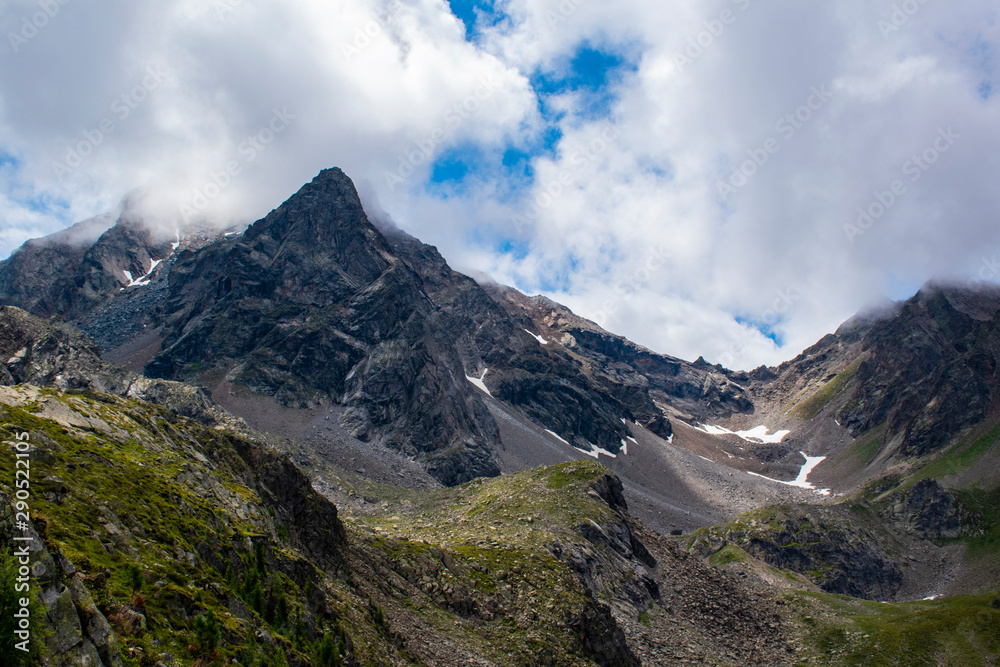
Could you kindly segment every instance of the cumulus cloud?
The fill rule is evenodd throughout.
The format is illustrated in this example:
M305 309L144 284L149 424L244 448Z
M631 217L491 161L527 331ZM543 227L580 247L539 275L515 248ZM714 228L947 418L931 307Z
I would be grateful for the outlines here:
M607 327L661 352L747 368L792 357L866 304L886 295L902 299L935 274L995 276L998 147L996 3L842 2L831 4L731 0L655 3L644 0L511 0L483 4L473 13L439 0L218 0L163 0L146 3L11 0L0 11L5 66L0 74L0 253L6 254L21 241L113 208L124 193L138 187L148 192L149 214L166 228L191 215L227 224L260 218L325 166L341 165L400 226L439 248L452 264L556 299Z
M463 27L442 2L334 2L302 0L290 3L221 0L217 2L169 1L135 4L108 1L64 4L26 43L15 43L4 57L11 64L0 73L3 104L0 117L0 148L19 166L17 177L25 189L65 204L54 212L65 222L114 205L126 191L139 187L154 192L155 212L168 224L181 212L217 219L251 219L265 212L324 167L338 165L359 178L376 177L385 184L384 172L395 172L413 151L424 150L423 163L446 143L460 141L494 142L526 120L533 101L524 76L465 41ZM39 9L35 2L5 3L1 23L6 33L20 35L21 22ZM27 196L24 206L36 212L41 207ZM414 177L403 171L404 187Z

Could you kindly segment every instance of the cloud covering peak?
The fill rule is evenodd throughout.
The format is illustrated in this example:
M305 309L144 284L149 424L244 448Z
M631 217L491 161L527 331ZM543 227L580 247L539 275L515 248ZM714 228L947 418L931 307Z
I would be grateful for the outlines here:
M146 215L167 229L192 216L226 225L260 218L325 167L340 165L389 220L441 250L451 263L553 298L656 351L744 368L790 358L871 301L908 296L934 274L997 280L1000 114L997 99L998 8L995 3L865 2L811 3L751 0L678 2L567 0L472 1L168 0L146 3L11 0L0 9L4 66L0 74L0 255L26 240L115 208L125 192L141 188Z

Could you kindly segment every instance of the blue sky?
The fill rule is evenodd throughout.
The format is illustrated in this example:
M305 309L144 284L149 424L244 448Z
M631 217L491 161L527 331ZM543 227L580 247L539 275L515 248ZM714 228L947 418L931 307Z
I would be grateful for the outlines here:
M495 3L481 0L447 0L454 15L462 21L466 30L466 39L474 42L483 28L495 25L503 19L503 14L495 9Z
M628 48L597 47L589 42L582 42L570 53L544 68L535 68L528 79L538 102L539 123L507 141L502 147L467 144L455 146L441 152L431 166L426 191L432 196L444 198L466 196L470 182L501 184L494 194L499 200L517 203L532 193L535 185L534 162L541 157L554 158L559 150L563 124L576 124L611 119L619 91L629 73L634 73L637 65L629 59ZM467 27L467 38L474 40L478 32L474 26L495 24L502 17L487 3L452 3L452 9ZM480 232L470 237L496 252L523 259L526 254L525 241L503 233L491 235ZM541 291L560 291L569 287L577 261L568 256L563 265L536 285ZM562 102L568 96L573 97L572 110L566 111Z
M623 0L613 3L531 0L401 3L340 0L254 0L220 18L212 3L91 1L69 4L20 50L0 56L0 256L27 239L116 208L125 193L141 188L148 224L174 235L181 205L213 191L199 215L206 225L246 224L268 213L322 169L338 165L356 181L368 206L382 208L399 226L438 248L450 264L550 297L654 350L748 368L793 357L870 302L907 297L933 276L1000 278L1000 240L994 213L1000 209L1000 96L996 95L1000 12L994 0L923 4L898 31L881 31L890 5L853 0L835 3ZM127 117L67 177L57 178L52 165L90 136L127 93L141 87L150 67L167 73ZM848 234L860 208L876 206L895 181L906 179L906 190L859 234ZM35 1L15 0L0 5L0 25L17 26ZM251 152L248 142L260 136L276 112L292 115L288 127ZM904 167L925 154L935 159L913 182ZM240 172L215 194L214 178L232 162ZM723 198L717 184L741 176L747 182ZM789 137L775 123L805 113ZM933 146L945 131L958 138L942 153ZM416 146L429 146L429 154L407 163ZM460 122L447 114L472 99ZM716 24L723 7L734 12L728 24Z

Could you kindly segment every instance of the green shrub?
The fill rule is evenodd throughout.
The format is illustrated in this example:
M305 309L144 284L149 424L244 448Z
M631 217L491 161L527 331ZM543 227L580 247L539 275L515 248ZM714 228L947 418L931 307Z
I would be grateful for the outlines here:
M127 584L131 589L133 595L141 591L145 582L141 568L135 564L129 564L125 570L125 579Z
M200 650L204 656L211 656L218 644L221 637L221 625L212 610L208 610L206 613L196 617L194 622L196 638L196 645Z
M314 653L315 664L319 667L341 667L342 663L341 658L342 642L338 642L333 633L327 633L317 644Z

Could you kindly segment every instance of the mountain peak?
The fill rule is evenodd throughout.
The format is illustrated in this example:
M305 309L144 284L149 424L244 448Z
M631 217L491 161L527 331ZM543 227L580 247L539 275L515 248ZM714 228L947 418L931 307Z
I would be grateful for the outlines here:
M372 228L365 213L356 189L351 179L340 168L331 168L322 171L310 182L265 218L251 225L244 238L248 243L263 235L279 238L296 231L304 241L328 241L331 230L353 228Z

